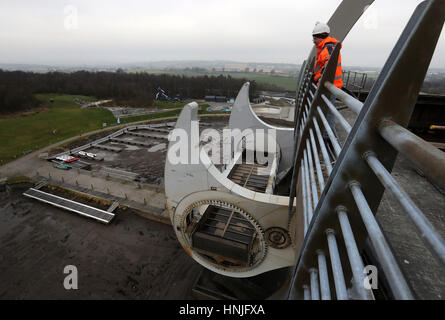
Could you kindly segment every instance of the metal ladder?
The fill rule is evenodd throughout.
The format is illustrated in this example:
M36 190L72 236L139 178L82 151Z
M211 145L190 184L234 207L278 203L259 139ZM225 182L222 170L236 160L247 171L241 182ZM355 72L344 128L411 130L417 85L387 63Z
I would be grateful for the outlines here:
M340 46L335 47L318 87L311 82L313 61L303 65L297 93L295 112L294 165L291 186L289 215L295 214L291 210L295 197L303 209L305 236L301 252L295 267L288 295L288 299L349 299L351 290L358 299L373 299L372 291L365 288L364 264L360 254L367 240L372 244L378 261L396 299L414 299L413 294L375 217L379 205L385 190L389 191L414 224L420 236L440 263L445 266L445 242L413 201L394 179L390 173L398 153L406 157L422 170L440 188L445 189L445 154L427 142L405 129L412 114L419 91L427 71L445 20L445 2L440 0L423 1L416 9L395 46L366 101L362 103L333 85ZM357 115L354 125L350 125L328 98L333 94ZM334 114L337 120L348 136L342 147L326 119L328 110ZM329 155L327 143L333 148L334 159ZM326 131L330 139L323 139L322 130Z

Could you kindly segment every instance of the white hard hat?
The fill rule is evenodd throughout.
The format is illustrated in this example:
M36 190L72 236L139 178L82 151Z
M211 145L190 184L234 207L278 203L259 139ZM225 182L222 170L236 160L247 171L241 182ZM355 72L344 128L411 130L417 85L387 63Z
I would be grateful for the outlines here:
M315 25L314 29L312 33L312 35L320 34L325 33L330 33L330 29L328 25L324 23L320 22L317 21Z

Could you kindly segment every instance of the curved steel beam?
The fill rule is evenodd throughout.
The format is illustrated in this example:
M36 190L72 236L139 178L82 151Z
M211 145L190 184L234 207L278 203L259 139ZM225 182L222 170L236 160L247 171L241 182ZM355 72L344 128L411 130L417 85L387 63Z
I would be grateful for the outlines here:
M281 150L281 159L278 170L281 172L290 168L292 164L293 148L294 147L293 136L294 129L292 128L277 127L266 123L260 119L252 109L249 98L249 91L250 83L246 82L242 87L238 94L233 106L232 109L229 121L229 129L238 129L242 131L246 129L250 129L254 130L259 129L267 131L272 130L276 130L276 140Z
M336 39L341 42L345 39L349 32L365 11L375 0L343 0L337 8L327 23L331 30L330 35ZM315 46L313 46L308 57L307 61L311 61L311 60L315 55L316 50Z
M275 195L255 192L241 186L227 178L228 172L222 173L215 167L204 148L200 147L198 143L188 143L187 150L189 159L193 158L193 154L199 154L198 163L184 164L172 163L169 158L169 153L177 149L179 141L172 141L176 130L186 132L188 137L192 136L198 121L197 116L198 105L194 102L185 106L180 115L170 140L165 167L165 191L167 199L167 207L169 211L172 224L179 240L185 251L196 261L205 267L215 272L232 277L249 277L276 269L295 265L297 250L295 243L296 234L301 231L294 231L291 235L292 244L288 247L283 249L278 249L268 246L264 257L259 264L243 269L234 269L213 263L195 251L185 235L184 225L185 217L188 213L187 209L196 204L214 200L219 202L228 203L242 209L250 215L263 231L273 227L278 227L288 231L288 208L289 198Z
M343 0L338 7L327 23L329 26L331 31L330 35L335 38L342 43L352 28L363 14L367 8L375 1L373 0ZM315 45L313 45L306 60L306 61L310 61L314 58L316 53L316 49ZM304 79L300 76L296 89L298 98L298 90L301 90L301 84ZM290 121L295 121L294 112L290 112L288 119Z

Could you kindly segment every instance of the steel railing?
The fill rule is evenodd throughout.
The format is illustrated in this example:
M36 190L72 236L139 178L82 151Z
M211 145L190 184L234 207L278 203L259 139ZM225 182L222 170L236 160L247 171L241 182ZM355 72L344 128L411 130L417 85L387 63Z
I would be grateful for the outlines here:
M360 254L368 240L372 244L380 267L388 280L391 291L396 299L414 299L413 294L375 217L385 189L392 194L414 224L418 232L439 262L445 265L445 242L409 196L390 174L398 152L409 159L440 187L445 188L445 154L427 142L405 129L413 111L417 96L427 71L445 20L445 1L431 0L420 4L416 9L394 48L366 101L362 103L333 85L340 47L336 45L318 86L312 83L311 63L305 64L298 89L295 114L295 138L294 167L291 185L289 216L295 198L302 203L305 239L293 275L289 298L296 299L374 299L372 291L364 287L364 263ZM335 107L329 98L332 94L341 101L358 116L352 126ZM332 113L347 136L342 146L326 118L327 111Z
M368 74L354 71L347 71L343 73L344 84L344 88L345 88L351 91L355 91L357 93L357 97L360 97L361 92L365 89L366 83L368 78Z

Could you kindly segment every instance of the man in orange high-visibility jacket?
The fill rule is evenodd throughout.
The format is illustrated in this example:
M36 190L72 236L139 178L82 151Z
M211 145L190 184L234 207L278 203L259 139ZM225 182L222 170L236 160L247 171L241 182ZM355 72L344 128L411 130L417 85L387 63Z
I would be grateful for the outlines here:
M329 26L323 23L317 22L313 31L313 41L316 46L317 50L317 55L316 60L314 66L314 80L317 85L319 81L322 76L329 59L333 51L335 46L339 41L334 38L329 36L330 30ZM341 63L341 54L339 54L335 76L333 84L337 87L341 89L343 85L343 81Z
M313 36L313 42L316 46L317 54L314 66L314 72L313 79L317 87L326 67L330 57L336 45L339 41L334 38L329 36L330 32L330 29L328 25L317 21L312 34ZM341 89L343 85L343 80L341 62L341 54L339 54L335 76L333 84L337 87ZM326 118L331 128L336 136L335 127L335 115L329 110L327 111ZM323 136L325 138L327 145L331 145L331 141L328 138L327 130L322 130ZM334 104L336 99L335 95L332 94L330 98L331 103Z

